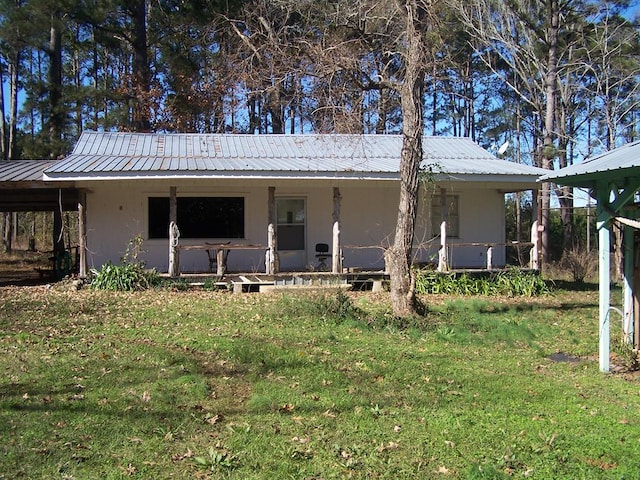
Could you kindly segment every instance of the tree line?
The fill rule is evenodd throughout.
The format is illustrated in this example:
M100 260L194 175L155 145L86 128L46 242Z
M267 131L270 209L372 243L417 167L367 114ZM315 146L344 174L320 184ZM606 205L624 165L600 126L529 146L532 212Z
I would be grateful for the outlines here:
M3 158L49 158L66 154L83 129L140 131L274 133L328 132L355 133L400 133L402 120L398 90L389 79L400 71L402 60L394 45L403 27L392 16L397 0L21 0L0 0L0 79L5 87L0 98L1 151ZM590 153L633 140L637 137L639 50L637 22L627 15L631 7L629 1L555 0L472 0L456 2L424 2L431 16L423 49L425 135L469 136L489 149L510 139L512 147L506 154L514 160L559 167Z
M638 138L640 41L633 0L450 0L179 0L0 0L0 101L0 154L4 159L64 157L83 129L135 131L262 133L402 133L406 143L400 169L406 191L405 216L413 216L422 134L467 136L497 154L499 145L510 145L500 154L506 159L547 168L564 167L588 155ZM573 196L570 189L544 184L539 203L543 226L549 224L548 211L553 194L561 208L564 248L574 243ZM398 258L406 257L413 225L398 222L396 238L404 237ZM548 227L542 232L543 256L548 252Z

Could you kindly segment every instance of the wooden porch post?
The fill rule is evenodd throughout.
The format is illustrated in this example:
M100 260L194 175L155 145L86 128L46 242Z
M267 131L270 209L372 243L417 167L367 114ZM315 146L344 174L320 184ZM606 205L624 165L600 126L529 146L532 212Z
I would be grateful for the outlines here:
M443 272L448 270L448 262L446 246L446 227L448 219L448 207L446 199L446 188L440 188L440 205L441 215L440 236L441 244L439 252L438 265L438 271Z
M442 221L440 228L441 244L438 257L438 271L443 272L448 271L448 267L447 248L446 243L447 239L446 226L446 221Z
M170 277L176 277L180 275L179 262L178 239L177 216L177 187L170 187L169 206L169 266L168 271Z
M78 268L78 274L79 278L86 278L88 269L87 260L87 247L86 240L87 242L86 221L86 190L79 190L78 207L78 247L79 251L78 260L79 263Z
M539 255L538 241L539 237L538 226L538 222L537 220L533 222L531 227L530 242L533 244L530 251L530 268L535 270L539 269Z
M266 255L266 273L272 275L278 273L279 269L279 265L277 249L277 234L275 226L276 224L276 210L275 187L268 187L268 247Z
M333 187L333 227L332 250L332 273L337 274L342 272L342 258L340 240L340 219L341 195L338 187Z

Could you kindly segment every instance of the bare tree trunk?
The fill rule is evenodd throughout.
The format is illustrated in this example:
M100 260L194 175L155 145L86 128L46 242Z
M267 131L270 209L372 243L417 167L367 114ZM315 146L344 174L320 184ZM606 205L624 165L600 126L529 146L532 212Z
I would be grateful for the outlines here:
M6 130L5 103L4 88L0 88L0 160L7 160ZM0 85L4 86L4 77L3 66L0 61Z
M9 126L9 136L7 148L7 158L10 159L14 158L14 154L17 132L17 122L18 100L18 72L20 60L20 52L16 52L13 58L13 63L9 64L10 74L10 100L11 122Z
M151 132L151 117L149 91L150 89L150 70L148 57L147 36L147 0L133 0L129 8L132 14L133 26L133 38L132 42L133 52L133 93L134 97L133 118L133 127L136 132Z
M392 309L395 315L402 317L410 316L416 313L415 285L411 269L412 252L417 208L419 179L419 170L422 159L423 112L422 105L424 85L424 53L418 7L416 0L407 0L405 4L406 10L406 34L407 48L405 60L405 74L400 90L403 124L403 139L400 164L400 198L394 243L385 253L386 264L390 276Z
M62 146L62 134L64 129L65 117L62 104L62 34L59 23L59 12L54 12L51 17L49 48L48 52L49 58L49 95L50 117L49 125L50 157L55 159L64 153Z
M558 63L557 52L558 43L559 9L558 0L548 0L548 22L547 39L549 46L547 59L546 86L546 99L543 146L541 160L541 167L545 169L552 169L556 152L554 144L555 136L555 116L557 85L557 67ZM541 264L543 269L549 260L550 194L550 183L544 182L541 189L541 224L542 228L541 237Z

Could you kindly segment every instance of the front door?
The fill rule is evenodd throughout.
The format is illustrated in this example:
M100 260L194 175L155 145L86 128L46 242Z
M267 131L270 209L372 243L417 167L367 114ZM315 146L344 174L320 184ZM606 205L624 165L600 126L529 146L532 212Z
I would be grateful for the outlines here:
M295 197L282 197L276 199L277 223L277 249L279 254L280 266L281 270L305 270L307 261L306 248L306 203L304 198Z

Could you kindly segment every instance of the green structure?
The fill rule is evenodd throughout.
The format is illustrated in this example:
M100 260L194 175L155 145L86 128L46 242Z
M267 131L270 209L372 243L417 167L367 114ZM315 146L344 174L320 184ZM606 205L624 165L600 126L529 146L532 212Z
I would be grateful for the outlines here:
M624 339L636 348L640 346L640 332L634 282L635 259L640 257L635 251L634 231L640 227L637 197L640 190L640 142L635 142L597 156L580 163L550 173L541 177L540 182L550 181L563 185L585 188L597 202L597 223L599 243L599 363L601 372L609 372L611 315L618 310L611 306L610 281L610 257L611 229L613 222L620 222L624 227L623 247L624 251L624 274L622 322Z

